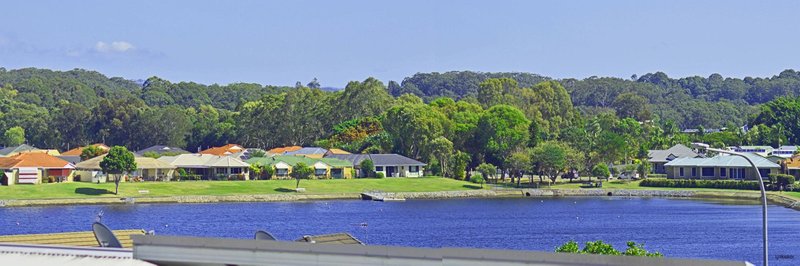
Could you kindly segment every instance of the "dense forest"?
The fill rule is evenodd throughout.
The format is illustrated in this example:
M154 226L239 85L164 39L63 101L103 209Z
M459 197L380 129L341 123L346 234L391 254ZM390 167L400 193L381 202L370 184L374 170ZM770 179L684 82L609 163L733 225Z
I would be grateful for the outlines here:
M599 162L641 160L646 151L695 140L721 145L759 144L772 145L794 143L800 135L796 121L800 111L800 100L789 97L800 94L800 73L789 69L771 78L724 78L719 75L673 79L660 72L624 79L615 78L555 79L527 73L492 73L470 72L418 73L398 83L390 80L387 84L373 78L351 82L342 90L322 89L317 79L291 87L244 83L203 85L191 82L175 83L153 76L141 83L121 78L109 78L97 72L84 70L56 71L30 68L13 70L0 69L0 130L5 145L27 142L38 147L64 149L99 142L126 146L134 150L158 144L177 146L192 150L236 142L249 147L268 148L285 145L314 145L343 148L352 152L397 152L431 163L441 171L486 162L508 169L538 158L518 154L551 154L560 151L581 156L568 158L586 169ZM685 135L679 132L686 128L719 128L725 131ZM741 125L748 125L753 129L744 133Z

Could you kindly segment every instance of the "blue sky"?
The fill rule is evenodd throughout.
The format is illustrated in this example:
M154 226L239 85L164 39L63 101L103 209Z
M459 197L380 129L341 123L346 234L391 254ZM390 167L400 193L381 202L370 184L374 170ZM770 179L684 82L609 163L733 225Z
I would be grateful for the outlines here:
M307 82L316 76L324 86L343 87L349 80L362 80L371 75L387 83L420 72L461 70L531 72L554 77L628 76L661 70L673 77L719 73L725 76L772 76L787 68L800 69L800 1L551 1L230 1L198 1L4 1L0 15L0 66L10 69L26 67L61 69L83 68L132 79L143 79L154 75L174 81L193 81L204 83L254 82L277 85L293 85L295 81Z

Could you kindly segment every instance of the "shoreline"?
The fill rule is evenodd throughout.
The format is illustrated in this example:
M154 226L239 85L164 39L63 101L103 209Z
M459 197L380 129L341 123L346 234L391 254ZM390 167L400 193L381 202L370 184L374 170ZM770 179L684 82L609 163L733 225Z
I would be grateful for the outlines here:
M480 190L425 192L401 192L389 193L393 196L408 199L446 199L469 198L559 197L644 197L706 199L759 200L760 192L738 191L725 192L721 191L665 190L598 189L503 189L501 190ZM361 193L331 193L327 194L267 194L245 195L193 196L169 196L147 197L119 198L115 197L89 198L34 199L10 200L0 200L0 207L60 206L81 205L95 205L173 203L212 203L235 202L282 202L328 200L354 200L361 199ZM771 193L766 195L770 203L800 211L800 200L777 194Z

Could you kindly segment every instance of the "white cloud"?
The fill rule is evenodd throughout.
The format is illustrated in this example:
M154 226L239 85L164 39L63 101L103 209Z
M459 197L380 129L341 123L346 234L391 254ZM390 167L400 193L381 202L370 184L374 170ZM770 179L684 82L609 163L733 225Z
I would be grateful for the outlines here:
M110 43L110 44L102 41L98 41L95 45L95 51L102 53L122 53L134 50L135 48L131 43L123 41L115 41Z

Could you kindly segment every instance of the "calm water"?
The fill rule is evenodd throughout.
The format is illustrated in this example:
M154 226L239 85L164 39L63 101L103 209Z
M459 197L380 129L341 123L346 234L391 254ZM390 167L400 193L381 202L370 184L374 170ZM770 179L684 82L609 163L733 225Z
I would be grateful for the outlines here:
M320 234L347 231L369 244L427 247L471 247L553 251L555 247L569 240L584 241L603 240L620 249L630 240L645 244L648 250L660 251L669 257L693 257L761 261L760 206L746 203L727 203L689 200L626 198L528 198L514 199L415 200L404 202L339 201L272 203L169 204L112 206L79 206L0 208L0 235L90 230L90 225L99 211L105 212L103 222L115 229L143 228L164 235L178 235L250 238L257 229L265 229L284 241L294 239L306 234ZM800 212L772 205L769 210L771 261L773 265L800 265ZM777 260L774 255L789 255L795 258Z

